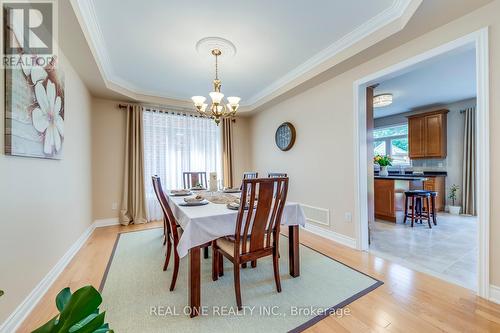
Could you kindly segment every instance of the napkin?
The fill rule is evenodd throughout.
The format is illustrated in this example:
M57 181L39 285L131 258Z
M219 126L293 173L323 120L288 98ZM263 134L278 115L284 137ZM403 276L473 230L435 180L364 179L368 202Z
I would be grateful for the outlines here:
M190 197L184 198L184 201L187 203L195 203L203 201L205 199L202 196L198 195L194 197Z

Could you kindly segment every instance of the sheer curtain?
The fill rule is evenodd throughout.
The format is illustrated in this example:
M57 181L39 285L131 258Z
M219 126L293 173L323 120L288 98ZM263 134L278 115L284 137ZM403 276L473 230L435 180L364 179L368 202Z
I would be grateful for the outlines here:
M158 175L161 179L164 190L182 188L182 171L204 171L208 173L216 171L220 178L222 168L221 155L221 135L220 128L210 119L187 115L181 115L157 110L145 109L143 114L144 126L144 170L148 220L161 220L163 215L152 186L151 175Z

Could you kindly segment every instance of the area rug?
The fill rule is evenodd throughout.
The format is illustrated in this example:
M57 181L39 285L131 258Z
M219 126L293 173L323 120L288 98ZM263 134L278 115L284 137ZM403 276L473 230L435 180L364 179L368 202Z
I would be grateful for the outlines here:
M202 260L201 268L202 276L202 315L195 318L189 318L187 280L188 264L187 258L181 259L179 274L175 290L170 293L169 288L173 267L172 261L167 271L162 271L165 249L162 245L162 229L150 229L142 231L123 233L119 235L105 275L101 285L103 300L102 308L106 311L106 319L115 332L273 332L302 331L330 315L345 316L350 315L348 304L380 286L382 282L362 273L305 246L300 245L300 277L292 278L288 272L288 252L288 239L283 236L280 242L280 269L282 292L277 294L273 276L272 261L267 258L259 260L256 268L241 269L241 283L243 310L236 312L232 264L225 259L224 276L214 283L211 278L211 258Z

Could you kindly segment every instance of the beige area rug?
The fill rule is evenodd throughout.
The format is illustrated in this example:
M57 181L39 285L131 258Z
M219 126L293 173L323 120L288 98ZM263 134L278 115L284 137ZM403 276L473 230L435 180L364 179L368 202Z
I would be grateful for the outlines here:
M172 261L167 271L162 271L165 249L162 245L162 229L152 229L120 234L101 285L103 300L103 307L111 327L118 333L131 332L285 332L290 331L299 332L313 325L330 314L350 316L348 307L342 308L381 285L382 282L349 267L302 245L300 248L301 276L293 279L288 273L288 255L282 255L280 266L282 292L277 294L273 276L272 261L266 258L259 260L257 268L241 269L241 282L242 298L244 309L237 313L236 308L232 264L225 259L225 275L215 282L211 280L211 258L202 260L202 307L203 315L193 318L189 318L187 279L188 263L186 257L181 260L179 274L175 290L170 293L169 288L173 267ZM283 236L280 247L280 253L284 254L288 253L288 239Z

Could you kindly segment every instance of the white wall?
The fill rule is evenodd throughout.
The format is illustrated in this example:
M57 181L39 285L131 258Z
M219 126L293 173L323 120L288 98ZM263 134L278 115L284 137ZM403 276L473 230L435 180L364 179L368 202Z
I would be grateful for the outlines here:
M92 222L91 183L91 96L69 62L62 55L61 64L65 71L65 134L63 160L54 160L7 156L0 153L0 287L6 294L0 298L0 324L4 321L27 296L71 246L79 238ZM4 111L0 117L0 146L4 147ZM0 75L0 91L4 91L4 75ZM4 105L4 96L2 92L0 99L0 105Z

